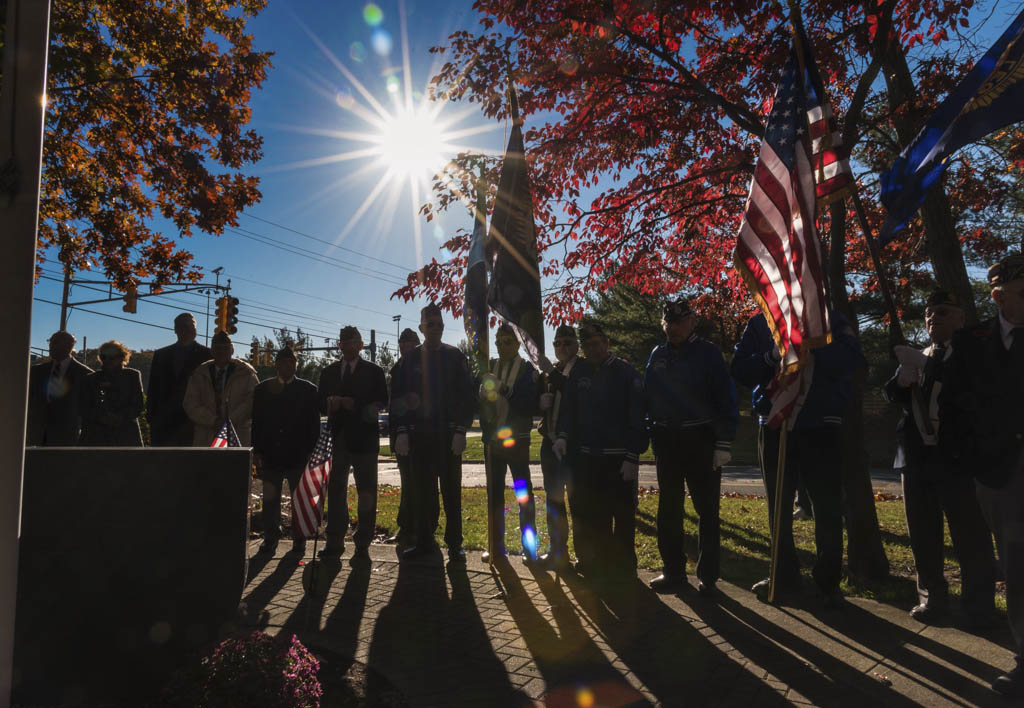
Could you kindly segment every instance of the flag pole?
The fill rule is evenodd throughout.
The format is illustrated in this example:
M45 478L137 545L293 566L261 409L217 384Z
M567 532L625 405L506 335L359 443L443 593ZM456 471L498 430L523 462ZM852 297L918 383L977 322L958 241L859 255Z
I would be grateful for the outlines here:
M776 597L776 583L778 571L778 562L780 546L780 528L782 520L782 499L783 495L787 448L788 418L783 420L780 427L775 486L775 492L773 513L771 558L770 565L768 602L774 604Z

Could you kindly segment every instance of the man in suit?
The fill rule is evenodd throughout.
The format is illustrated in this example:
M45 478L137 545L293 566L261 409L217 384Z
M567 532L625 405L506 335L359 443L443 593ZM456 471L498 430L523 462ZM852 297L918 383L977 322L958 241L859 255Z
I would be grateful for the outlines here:
M398 528L398 533L387 541L401 547L407 547L413 544L415 539L415 511L416 505L415 488L410 468L410 460L408 454L399 454L395 453L400 475L400 502L396 521ZM421 343L416 332L409 327L401 332L398 342L399 359L392 368L389 375L392 382L400 376L400 369L407 354ZM389 439L391 451L395 452L396 433L395 403L392 399L389 403Z
M253 400L252 439L254 461L262 481L264 540L259 549L261 553L274 554L281 535L280 517L283 480L287 478L293 498L306 464L316 445L320 429L320 415L317 388L312 382L296 377L297 363L296 356L288 346L277 352L275 362L276 376L262 381L255 389ZM300 554L305 552L305 540L295 538L290 553Z
M53 334L49 341L50 360L31 366L29 383L30 387L26 446L74 446L78 444L81 428L81 402L82 388L86 377L93 370L70 357L77 339L70 333L62 330Z
M175 344L156 350L153 357L147 394L146 407L152 446L191 446L193 441L193 425L184 411L183 402L188 382L194 370L202 363L213 358L210 349L196 342L196 321L190 313L181 313L174 319L174 329L178 339Z
M344 538L349 525L347 498L349 470L353 471L357 493L358 526L353 536L355 552L351 560L352 564L369 561L368 547L375 533L378 474L377 461L379 449L378 413L386 406L388 399L385 375L381 367L360 357L363 344L358 328L346 325L341 331L339 337L342 359L325 368L321 375L319 391L320 411L328 415L333 441L332 470L328 488L328 509L327 542L320 554L323 558L340 556L344 549Z
M464 563L461 503L462 457L466 444L466 431L473 422L476 400L475 389L465 355L456 348L441 342L444 325L441 309L434 303L422 308L420 329L425 341L406 355L399 376L392 381L394 406L391 414L397 417L396 455L410 455L412 476L416 487L416 545L404 551L402 559L410 559L433 553L436 548L434 533L439 521L438 488L439 484L446 514L445 540L450 562Z
M808 486L815 524L816 559L812 573L823 605L826 609L842 609L846 604L839 587L843 560L842 482L837 464L842 454L840 429L852 395L852 372L864 364L860 342L855 330L838 311L830 311L832 342L811 351L813 371L809 388L787 438L787 451L784 470L781 526L771 532L779 534L779 554L775 597L799 593L801 586L800 566L793 538L793 517L791 512L797 481L801 477ZM770 526L774 526L774 508L780 437L780 428L768 428L767 419L772 407L771 383L780 369L780 354L763 313L750 319L735 350L730 370L735 380L752 389L753 409L759 416L759 455L768 504ZM762 599L770 593L770 580L764 579L750 588Z
M922 622L931 622L949 614L948 584L944 576L944 543L943 514L947 519L954 549L961 567L963 609L970 628L984 628L993 621L996 567L991 533L981 513L969 469L945 459L938 447L939 416L938 399L943 387L943 370L952 354L951 339L964 326L964 312L954 295L938 289L928 297L925 310L925 325L932 343L919 354L906 348L913 358L907 357L883 388L887 399L900 405L903 411L898 427L898 445L894 468L901 470L906 516L916 568L919 603L911 610L911 616Z
M488 499L491 506L489 535L494 541L494 548L500 556L506 556L504 494L507 472L511 473L519 510L519 520L523 562L529 564L536 561L537 538L534 497L529 466L530 441L537 398L537 380L533 368L518 355L520 344L513 328L506 323L497 328L495 340L498 358L490 362L490 372L483 379L479 388L481 427L489 464Z
M1004 258L989 269L988 278L992 297L998 308L998 317L983 324L962 330L954 335L952 354L943 370L943 388L939 398L939 448L944 457L972 470L976 483L976 494L983 513L995 537L998 555L1006 583L1007 616L1017 648L1016 667L995 680L992 689L1005 696L1024 697L1024 520L1024 352L1024 254L1017 253Z
M233 357L233 344L228 334L222 331L215 334L212 340L212 360L204 363L195 369L190 377L183 402L183 408L194 425L193 446L209 447L225 421L230 420L242 446L248 447L251 442L251 426L253 393L258 381L257 373L247 362Z
M638 496L639 456L648 449L649 439L645 421L645 399L641 375L628 362L611 354L609 339L599 323L591 321L580 326L579 336L585 359L576 365L567 381L556 427L558 435L551 449L559 460L568 457L572 476L574 537L578 560L577 569L589 580L629 581L636 578L637 560L635 545L636 507Z

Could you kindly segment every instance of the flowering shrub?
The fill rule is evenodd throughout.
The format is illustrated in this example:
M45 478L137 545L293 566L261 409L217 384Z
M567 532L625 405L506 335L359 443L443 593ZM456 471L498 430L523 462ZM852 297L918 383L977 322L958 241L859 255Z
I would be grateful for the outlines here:
M177 700L184 700L198 708L319 708L323 690L317 677L319 663L294 635L272 637L260 631L245 635L236 635L225 640L205 659L190 685L177 685L171 692L177 695Z

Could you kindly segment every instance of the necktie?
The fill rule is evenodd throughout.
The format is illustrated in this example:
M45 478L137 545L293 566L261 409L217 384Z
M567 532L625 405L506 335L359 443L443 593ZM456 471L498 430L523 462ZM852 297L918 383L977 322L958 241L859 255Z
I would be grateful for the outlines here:
M942 363L945 357L945 345L936 345L931 353L925 366L922 387L925 396L925 400L930 403L933 389L936 382L941 380L941 375Z

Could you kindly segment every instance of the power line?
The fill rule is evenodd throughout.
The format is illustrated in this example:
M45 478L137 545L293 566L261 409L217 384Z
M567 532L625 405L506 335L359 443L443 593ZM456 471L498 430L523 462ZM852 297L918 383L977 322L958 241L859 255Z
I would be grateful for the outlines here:
M342 306L360 310L388 317L392 317L392 313L386 313L368 308L339 301L308 293L306 293L259 281L245 278L232 273L233 274L229 274L232 279L246 282L270 289L276 290L302 296L308 298Z
M174 331L173 327L167 327L147 322L91 310L79 307L75 307L75 311L83 312L125 321L137 324L170 331ZM33 300L47 304L55 305L59 307L63 303L48 300L36 297Z
M415 269L375 257L312 235L267 219L250 214L246 212L241 212L242 215L295 234L302 236L306 238L326 244L334 248L340 249L380 263L404 270L406 273L411 272Z
M381 275L375 275L371 272L367 272L348 265L343 261L327 256L323 256L307 249L288 244L282 245L282 243L264 236L247 234L238 229L226 228L226 232L233 233L242 237L277 249L282 251L337 268L341 270L373 279L392 285L402 286L406 284L395 276L377 271Z

